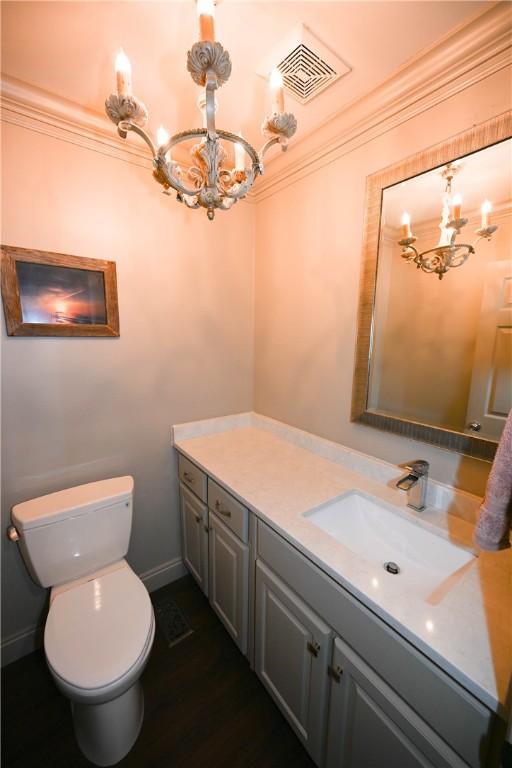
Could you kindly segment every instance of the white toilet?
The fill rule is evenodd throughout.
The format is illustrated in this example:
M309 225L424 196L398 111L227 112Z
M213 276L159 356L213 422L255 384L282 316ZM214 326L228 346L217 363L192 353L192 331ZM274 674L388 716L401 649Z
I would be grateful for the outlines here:
M71 702L75 734L81 750L90 761L100 766L114 765L127 754L137 739L142 723L144 710L143 695L139 678L146 664L154 638L154 615L149 595L143 584L124 559L128 549L132 521L133 477L126 476L87 484L54 493L13 506L10 538L18 540L23 558L34 581L44 587L51 587L50 606L44 632L44 647L48 665L58 687Z

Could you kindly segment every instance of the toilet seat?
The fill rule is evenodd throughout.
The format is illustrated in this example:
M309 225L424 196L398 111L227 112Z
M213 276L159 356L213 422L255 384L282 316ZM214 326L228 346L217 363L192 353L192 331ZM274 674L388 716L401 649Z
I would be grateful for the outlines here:
M48 664L57 684L70 699L77 701L105 701L122 693L138 678L145 664L154 638L154 615L148 591L125 561L119 568L108 573L93 574L86 580L60 591L52 600L45 627L44 646Z

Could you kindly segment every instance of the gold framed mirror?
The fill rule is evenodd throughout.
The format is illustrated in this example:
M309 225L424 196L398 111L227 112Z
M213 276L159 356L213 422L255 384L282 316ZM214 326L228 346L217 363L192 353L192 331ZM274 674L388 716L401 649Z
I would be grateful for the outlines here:
M484 460L492 460L506 415L512 406L512 112L508 112L374 174L367 179L366 212L352 404L352 420Z

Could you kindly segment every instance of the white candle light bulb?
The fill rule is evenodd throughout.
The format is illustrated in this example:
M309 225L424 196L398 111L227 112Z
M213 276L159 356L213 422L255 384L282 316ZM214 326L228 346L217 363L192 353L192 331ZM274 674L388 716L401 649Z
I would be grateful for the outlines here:
M270 74L269 83L270 91L272 99L272 111L278 113L284 112L284 99L283 80L282 75L278 68L274 68Z
M412 237L412 233L410 225L411 219L409 212L404 212L401 219L402 229L402 239L409 239Z
M282 75L279 69L276 66L272 71L270 75L270 87L274 88L283 87L283 80Z
M241 143L238 142L234 144L235 162L235 171L245 171L245 149ZM242 137L241 133L239 133L239 136Z
M162 126L159 126L157 133L157 143L158 147L163 147L168 143L169 139L169 135L166 129Z
M214 0L197 0L197 14L199 18L202 15L208 15L214 17L215 15L215 4Z
M132 91L131 80L132 70L130 61L121 47L115 61L115 69L116 73L118 96L131 95Z
M492 210L492 205L489 200L485 200L481 206L481 227L486 228L490 226L490 214Z
M121 47L116 57L115 64L115 68L116 72L123 72L131 76L131 65L129 60Z
M461 216L462 197L460 193L456 193L452 200L452 219L455 221L460 220Z

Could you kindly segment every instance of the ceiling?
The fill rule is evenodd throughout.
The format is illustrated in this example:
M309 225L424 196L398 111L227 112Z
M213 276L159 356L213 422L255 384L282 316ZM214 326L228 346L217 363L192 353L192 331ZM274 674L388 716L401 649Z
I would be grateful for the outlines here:
M134 93L147 104L150 114L150 128L154 134L161 123L170 133L202 125L195 103L200 91L186 71L186 52L197 38L195 0L124 2L41 2L2 2L2 72L101 114L106 96L115 89L114 58L121 45L132 62ZM233 75L218 93L217 127L242 134L258 148L263 143L259 128L269 105L266 83L255 71L293 27L304 22L318 38L350 66L352 71L304 106L287 97L286 106L299 118L298 136L305 136L351 102L367 94L414 57L485 10L493 3L476 0L416 2L360 1L260 2L222 0L216 10L216 37L229 50L233 64Z

